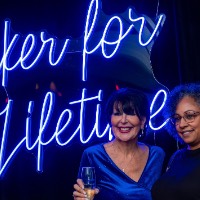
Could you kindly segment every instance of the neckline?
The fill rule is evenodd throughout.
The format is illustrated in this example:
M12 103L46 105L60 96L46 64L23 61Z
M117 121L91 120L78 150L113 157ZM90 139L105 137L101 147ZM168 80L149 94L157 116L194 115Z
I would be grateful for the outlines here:
M200 148L192 150L188 149L185 149L186 154L189 155L200 155Z
M145 166L144 167L144 168L141 174L139 179L138 180L138 181L135 180L130 177L125 173L124 173L122 169L119 168L109 155L106 150L104 146L106 143L107 142L103 143L102 142L101 146L104 152L109 160L115 167L116 168L117 168L119 172L120 170L121 175L122 173L124 177L125 176L130 180L136 183L137 183L141 182L139 181L142 180L143 174L145 173L147 166L148 165L151 152L151 148L150 148L151 146L147 144L144 144L148 147L149 151L147 161Z

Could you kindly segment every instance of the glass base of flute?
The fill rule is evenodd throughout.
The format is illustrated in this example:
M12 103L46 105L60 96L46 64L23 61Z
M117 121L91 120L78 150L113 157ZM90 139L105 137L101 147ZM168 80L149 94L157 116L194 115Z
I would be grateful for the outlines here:
M82 171L81 175L84 185L84 189L87 195L87 197L89 200L93 200L94 199L95 191L96 184L95 169L94 167L82 167Z

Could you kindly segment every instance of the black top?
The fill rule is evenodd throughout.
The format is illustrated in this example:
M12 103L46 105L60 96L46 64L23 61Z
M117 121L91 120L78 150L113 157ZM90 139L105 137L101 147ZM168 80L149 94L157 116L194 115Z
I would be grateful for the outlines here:
M153 200L200 200L200 149L194 150L181 149L176 152L175 153L170 160L169 164L168 169L160 178L161 179L157 180L152 189L152 194Z

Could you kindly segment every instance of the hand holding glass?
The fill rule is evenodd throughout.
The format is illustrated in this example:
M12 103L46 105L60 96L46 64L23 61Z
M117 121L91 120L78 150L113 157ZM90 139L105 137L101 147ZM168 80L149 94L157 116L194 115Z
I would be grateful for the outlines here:
M95 172L95 168L93 167L82 167L81 176L82 179L84 184L84 189L86 193L89 200L92 200L94 198L95 192L96 181Z

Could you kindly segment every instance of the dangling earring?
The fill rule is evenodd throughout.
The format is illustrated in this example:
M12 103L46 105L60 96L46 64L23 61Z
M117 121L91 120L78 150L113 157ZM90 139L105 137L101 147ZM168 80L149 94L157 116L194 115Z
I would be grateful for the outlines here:
M141 129L139 136L139 138L143 138L144 136L144 129Z

